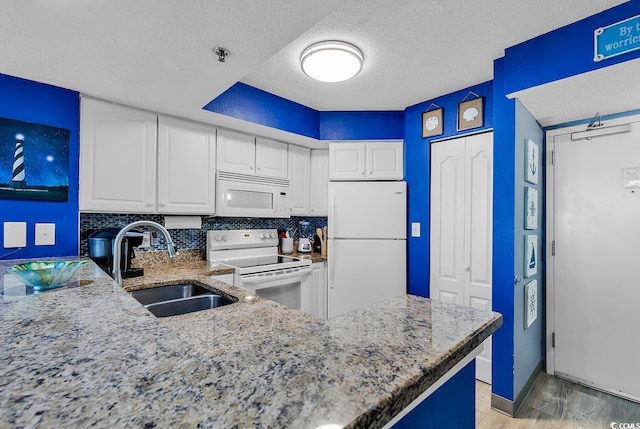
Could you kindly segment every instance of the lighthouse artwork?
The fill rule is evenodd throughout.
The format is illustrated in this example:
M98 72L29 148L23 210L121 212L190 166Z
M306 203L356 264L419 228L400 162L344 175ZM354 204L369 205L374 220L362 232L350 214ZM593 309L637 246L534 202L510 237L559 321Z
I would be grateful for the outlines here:
M3 118L0 118L0 199L24 199L37 200L64 201L68 200L69 174L69 130L43 125Z

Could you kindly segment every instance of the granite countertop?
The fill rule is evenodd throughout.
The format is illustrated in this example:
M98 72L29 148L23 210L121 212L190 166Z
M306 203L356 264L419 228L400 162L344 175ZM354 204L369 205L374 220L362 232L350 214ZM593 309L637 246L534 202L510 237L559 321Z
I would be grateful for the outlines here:
M226 427L290 427L303 428L332 427L381 427L482 342L502 324L502 317L496 313L440 303L407 294L327 321L323 321L215 280L208 275L217 268L205 261L169 265L146 271L145 281L125 279L125 288L133 289L176 280L193 280L237 298L239 302L217 309L166 318L155 318L92 262L81 269L75 279L65 287L35 294L5 270L16 261L0 261L0 401L0 427Z

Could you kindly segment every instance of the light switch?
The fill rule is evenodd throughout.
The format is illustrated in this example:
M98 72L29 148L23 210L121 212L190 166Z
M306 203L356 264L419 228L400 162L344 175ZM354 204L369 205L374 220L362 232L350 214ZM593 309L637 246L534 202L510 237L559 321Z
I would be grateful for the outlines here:
M44 245L55 245L55 223L35 223L35 246Z
M411 236L414 237L420 237L421 233L420 232L420 223L418 222L413 222L411 225Z
M4 222L4 248L22 248L26 247L26 241L27 222Z

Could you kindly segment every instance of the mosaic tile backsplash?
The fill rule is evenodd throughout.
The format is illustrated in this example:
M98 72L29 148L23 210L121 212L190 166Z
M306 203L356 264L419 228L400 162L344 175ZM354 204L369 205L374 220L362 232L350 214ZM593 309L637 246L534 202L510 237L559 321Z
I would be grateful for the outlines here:
M206 245L206 231L211 230L250 229L293 229L297 227L299 221L309 221L313 231L317 227L323 227L327 225L327 217L293 217L285 219L202 217L202 229L170 229L171 236L178 249L192 249L205 251ZM134 221L143 220L150 220L164 225L164 215L158 215L142 214L80 213L80 255L88 256L87 238L94 231L98 229L116 227L123 227ZM159 233L159 244L145 250L163 250L164 246L161 235Z

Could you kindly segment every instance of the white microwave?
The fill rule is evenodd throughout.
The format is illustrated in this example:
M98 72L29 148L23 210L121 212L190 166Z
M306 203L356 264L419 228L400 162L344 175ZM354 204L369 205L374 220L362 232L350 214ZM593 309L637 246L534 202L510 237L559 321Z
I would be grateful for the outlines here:
M216 215L224 217L249 217L272 218L289 218L290 214L288 194L290 183L287 179L274 178L261 176L255 176L217 171Z

